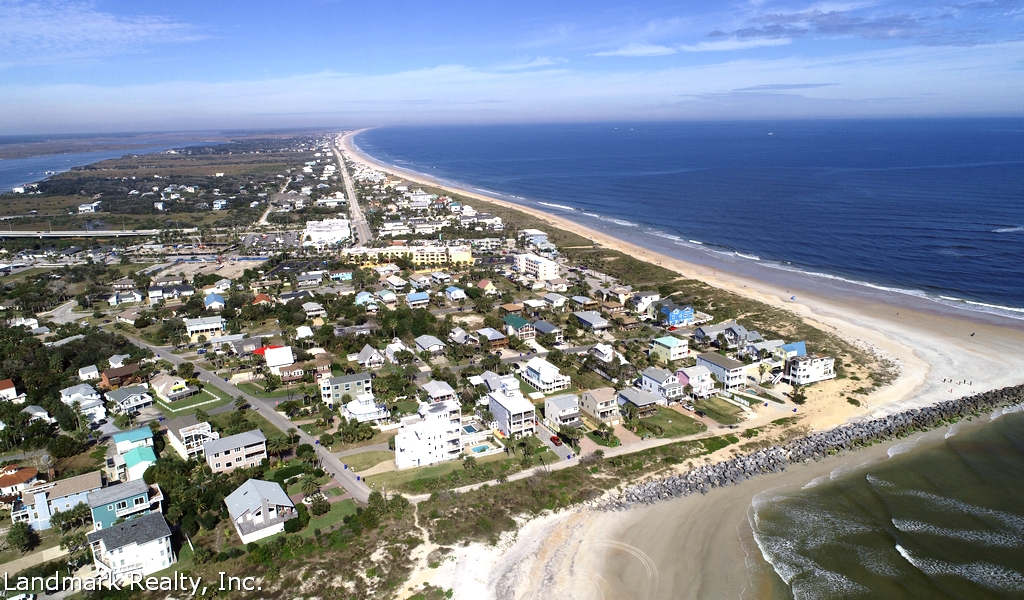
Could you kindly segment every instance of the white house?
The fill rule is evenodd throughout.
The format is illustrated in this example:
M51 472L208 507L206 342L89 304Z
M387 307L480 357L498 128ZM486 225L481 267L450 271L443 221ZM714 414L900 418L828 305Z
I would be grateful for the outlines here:
M88 365L90 366L83 367L78 370L78 377L82 382L100 379L100 373L96 365Z
M429 465L457 458L462 451L462 437L461 409L459 403L453 399L421 404L416 416L405 417L395 438L395 461L398 469Z
M184 322L186 329L191 341L196 342L199 335L203 335L208 339L214 336L218 336L224 334L226 322L223 317L217 316L201 317L194 319L185 319Z
M206 442L219 439L221 434L212 430L210 423L198 421L194 414L176 418L166 422L169 445L185 460L204 456L203 447Z
M488 408L493 414L496 427L501 433L510 438L532 435L536 432L536 417L534 405L523 397L517 383L514 379L502 381L499 388L488 393Z
M720 355L716 353L703 353L696 356L697 365L706 367L723 387L728 390L738 388L745 384L746 376L746 366L741 362Z
M24 393L18 394L16 387L12 379L6 379L0 382L0 400L5 400L17 404L22 404L26 399L26 394Z
M291 346L284 346L277 348L269 348L265 351L264 356L267 366L272 374L280 376L282 373L282 367L288 367L295 363L294 355Z
M226 497L224 501L237 533L242 542L246 544L283 532L285 522L298 516L295 506L278 483L253 479L249 479Z
M316 302L307 302L302 304L302 308L305 314L308 319L323 318L327 316L327 311L323 306Z
M114 404L113 411L120 413L129 413L134 412L151 405L155 402L148 392L148 388L144 385L134 385L113 390L105 393L106 399Z
M354 358L359 365L367 369L375 369L383 366L385 358L381 352L367 344L363 348ZM353 356L348 359L353 361Z
M530 385L539 391L546 394L571 387L571 378L560 373L559 369L542 357L533 357L527 363L522 373L523 379Z
M515 256L515 268L523 277L537 281L545 281L559 278L559 269L557 263L549 259L541 257L531 253L521 254Z
M667 370L654 367L648 367L642 371L639 388L645 391L656 394L668 400L674 400L680 398L684 395L684 387L680 384L678 379L675 374Z
M458 287L454 286L449 286L445 291L445 295L448 301L452 302L456 302L462 300L466 300L467 296L464 290Z
M580 417L580 410L579 397L574 394L564 394L546 398L544 406L545 409L544 416L545 423L556 433L561 426L576 427L582 427L583 423Z
M445 348L445 344L440 340L434 336L425 334L415 338L416 346L418 352L426 352L433 355L444 353Z
M51 424L57 423L56 422L45 409L37 405L29 405L20 411L29 415L29 422L42 421Z
M131 519L87 534L87 538L93 553L94 564L102 579L125 583L165 569L176 562L171 545L171 532L162 514L156 512Z
M678 370L676 374L680 384L685 388L688 384L691 388L690 395L696 398L705 398L714 395L714 386L715 382L710 371L706 366L701 365L697 365L692 367L686 367Z
M456 400L456 392L447 382L430 380L422 386L429 398L431 403L438 402L452 401Z
M834 366L835 361L832 357L816 354L809 354L804 356L797 356L790 359L786 365L786 378L792 385L806 385L835 378L836 374Z

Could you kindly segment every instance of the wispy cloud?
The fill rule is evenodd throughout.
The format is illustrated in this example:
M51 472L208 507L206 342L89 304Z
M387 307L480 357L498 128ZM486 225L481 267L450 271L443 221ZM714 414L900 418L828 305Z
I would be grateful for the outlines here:
M669 46L641 43L631 43L614 50L593 53L594 56L609 57L617 56L620 57L640 57L661 56L675 54L677 49Z
M531 59L527 57L517 62L509 64L498 66L496 70L506 71L510 71L532 69L553 66L566 63L566 59L559 57L538 56L538 57Z
M800 83L798 84L765 84L753 86L734 89L733 92L767 92L812 89L840 85L837 83Z
M752 39L729 39L710 41L705 41L690 45L683 45L678 47L680 51L691 52L734 51L763 47L780 46L790 44L792 40L784 37L776 38Z
M0 38L0 66L51 64L73 59L88 58L144 50L156 44L195 41L204 37L191 25L158 16L121 16L99 10L91 3L77 2L57 2L49 0L0 0L2 31Z

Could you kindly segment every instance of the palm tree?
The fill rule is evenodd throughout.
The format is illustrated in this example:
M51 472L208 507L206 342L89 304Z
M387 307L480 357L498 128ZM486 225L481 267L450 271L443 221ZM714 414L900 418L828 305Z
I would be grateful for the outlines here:
M319 493L320 489L315 478L311 475L307 474L302 477L299 482L301 492L308 497Z
M270 438L267 442L267 450L273 455L277 456L279 461L282 454L288 450L291 445L285 437L280 435Z
M289 444L294 444L296 440L298 430L294 427L292 427L287 430Z

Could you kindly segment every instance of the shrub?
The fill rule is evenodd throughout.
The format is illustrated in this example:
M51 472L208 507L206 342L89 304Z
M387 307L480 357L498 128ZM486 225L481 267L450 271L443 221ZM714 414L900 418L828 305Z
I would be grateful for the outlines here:
M328 513L331 508L330 504L322 495L318 495L312 502L310 506L310 512L315 516L319 516Z

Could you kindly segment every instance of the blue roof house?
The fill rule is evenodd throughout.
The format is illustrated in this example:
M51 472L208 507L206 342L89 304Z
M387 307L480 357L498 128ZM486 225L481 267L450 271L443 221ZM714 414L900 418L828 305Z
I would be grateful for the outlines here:
M411 308L426 307L429 303L430 296L428 292L415 292L406 295L406 303Z
M225 302L224 297L216 293L210 293L205 296L204 303L206 309L211 310L222 310L225 306Z
M781 348L786 352L787 358L800 357L804 356L807 354L805 342L801 341L784 344Z

